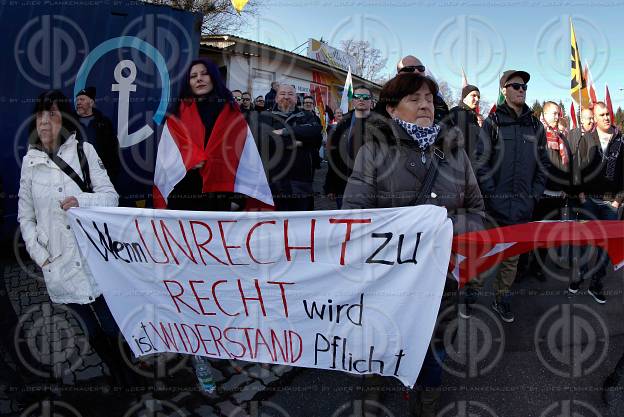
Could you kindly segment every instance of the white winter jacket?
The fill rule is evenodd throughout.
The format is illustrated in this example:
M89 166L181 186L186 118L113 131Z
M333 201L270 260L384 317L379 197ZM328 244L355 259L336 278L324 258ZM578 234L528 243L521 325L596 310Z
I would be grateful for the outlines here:
M74 181L67 175L43 152L33 148L29 149L22 162L18 206L18 216L23 240L32 259L42 268L45 281L50 298L55 303L73 303L86 304L95 300L101 293L84 259L79 252L78 245L67 219L66 213L60 206L60 202L71 195L77 198L80 207L109 206L118 206L118 196L92 144L84 143L84 149L94 193L84 193ZM77 139L72 134L59 149L58 154L82 178L77 151ZM48 264L42 266L48 260Z

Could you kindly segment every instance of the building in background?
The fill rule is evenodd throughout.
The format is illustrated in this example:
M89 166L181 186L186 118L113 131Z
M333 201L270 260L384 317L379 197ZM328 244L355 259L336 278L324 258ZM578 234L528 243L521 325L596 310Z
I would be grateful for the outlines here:
M253 97L266 94L270 89L271 81L286 80L295 86L297 92L300 96L309 95L322 98L324 106L334 109L339 106L348 66L350 60L344 53L312 39L308 41L307 55L317 57L318 60L262 43L230 35L203 35L200 44L200 55L209 58L219 65L228 88L251 92ZM381 88L378 84L354 75L354 85L365 84L377 98Z

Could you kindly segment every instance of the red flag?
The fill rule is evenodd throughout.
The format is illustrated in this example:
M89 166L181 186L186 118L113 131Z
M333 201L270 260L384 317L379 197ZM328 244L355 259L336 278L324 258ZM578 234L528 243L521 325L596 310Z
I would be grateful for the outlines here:
M462 82L462 89L468 85L468 83L467 78L463 69L463 67L461 68Z
M608 221L564 222L554 221L552 222L534 222L468 233L456 236L453 241L453 255L451 259L450 270L461 285L499 263L506 258L528 252L536 248L547 248L565 245L584 246L599 246L607 252L616 270L624 266L624 221Z
M495 103L490 110L488 114L489 115L490 115L496 112L497 106Z
M612 124L615 123L615 115L613 109L612 103L609 91L608 86L609 85L605 84L605 91L606 89L605 96L605 103L607 107L610 114L611 122Z
M574 106L574 102L571 102L570 112L572 124L574 129L576 129L578 125L577 122L576 114Z
M181 103L180 117L168 116L158 146L154 175L154 208L166 208L167 198L176 185L183 179L188 171L202 162L204 163L200 171L203 181L202 192L234 192L249 196L267 206L273 206L273 199L258 150L250 130L244 118L238 109L230 105L225 106L217 118L206 147L204 149L204 140L205 130L194 102L189 104Z
M595 88L591 74L591 73L587 64L587 62L584 67L584 69L585 77L588 88L589 95L591 102L592 105L596 103L598 101L597 98Z

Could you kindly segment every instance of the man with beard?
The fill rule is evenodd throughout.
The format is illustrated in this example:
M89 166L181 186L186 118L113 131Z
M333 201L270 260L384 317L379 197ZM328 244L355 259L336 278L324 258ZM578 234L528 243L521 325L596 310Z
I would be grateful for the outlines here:
M277 211L302 211L314 209L313 190L313 183L315 164L322 141L322 127L318 121L318 117L312 112L296 109L297 98L294 86L281 82L277 90L275 108L271 111L265 111L259 114L255 112L250 118L250 127L257 141L274 199Z

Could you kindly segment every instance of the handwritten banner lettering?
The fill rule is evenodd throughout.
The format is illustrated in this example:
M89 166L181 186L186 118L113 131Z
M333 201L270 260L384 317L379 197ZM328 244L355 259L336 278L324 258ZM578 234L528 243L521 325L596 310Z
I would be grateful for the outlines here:
M124 336L136 355L171 352L313 368L341 370L355 374L375 373L398 378L406 385L413 385L418 375L434 328L448 266L452 240L452 226L444 208L431 206L387 209L283 213L275 212L236 213L216 212L192 212L121 208L71 209L69 215L81 250Z

